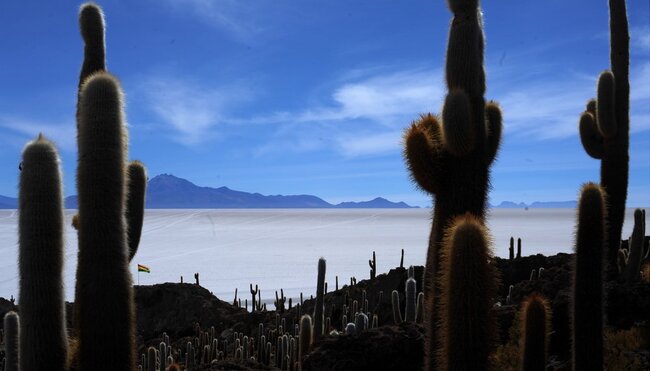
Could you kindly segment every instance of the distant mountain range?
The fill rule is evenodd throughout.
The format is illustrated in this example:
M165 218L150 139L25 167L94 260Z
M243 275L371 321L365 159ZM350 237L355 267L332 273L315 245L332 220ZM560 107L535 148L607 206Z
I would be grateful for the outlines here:
M403 202L393 202L380 197L368 201L358 202L344 202L337 204L331 204L320 198L312 195L265 195L233 190L226 187L215 188L198 186L187 180L168 174L161 174L149 180L147 190L146 207L152 209L170 209L181 208L194 209L217 208L339 208L343 209L358 208L414 208ZM516 208L520 209L531 208L576 208L577 202L573 201L534 202L529 204L505 201L497 205L488 205L492 208ZM0 195L0 209L17 209L17 199ZM70 209L77 209L77 196L70 196L65 199L65 208Z
M496 206L490 205L490 207L495 208L517 208L521 209L532 208L576 208L577 204L577 201L561 201L539 202L534 202L528 205L522 202L521 203L517 203L509 201L505 201Z
M381 208L413 208L403 202L393 202L380 197L369 201L357 202L344 202L337 204L331 204L320 198L312 195L263 195L259 193L251 193L234 190L224 187L215 188L198 186L184 179L168 174L161 174L149 180L146 197L146 207L150 209L176 209L249 208ZM17 209L17 199L8 197L0 196L0 209ZM65 199L65 209L77 209L77 196L70 196Z

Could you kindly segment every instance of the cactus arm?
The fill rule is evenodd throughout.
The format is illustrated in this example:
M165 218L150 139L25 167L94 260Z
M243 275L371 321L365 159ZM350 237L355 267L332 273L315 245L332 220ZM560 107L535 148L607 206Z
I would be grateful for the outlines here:
M487 130L486 163L489 166L495 159L500 145L502 130L502 113L498 103L491 101L486 104L485 110Z
M439 124L435 116L429 114L423 116L408 129L405 134L405 146L404 155L406 163L412 178L419 188L429 193L434 194L438 193L439 184L438 177L440 176L438 168L439 154Z
M127 170L128 182L128 191L125 216L127 224L129 255L129 262L132 260L137 251L140 241L143 223L145 204L145 198L147 182L146 170L143 164L138 161L133 161L128 164Z
M581 114L579 125L580 138L583 146L588 155L596 159L602 159L604 151L603 137L598 129L592 113L588 111L586 111Z
M79 80L79 89L90 75L96 72L106 70L105 59L104 24L104 16L100 7L92 3L85 3L80 7L79 14L79 23L82 37L84 41L84 59Z
M617 128L615 112L615 82L614 75L608 71L604 71L599 77L597 91L598 95L596 109L597 125L600 133L605 139L613 138L617 132Z

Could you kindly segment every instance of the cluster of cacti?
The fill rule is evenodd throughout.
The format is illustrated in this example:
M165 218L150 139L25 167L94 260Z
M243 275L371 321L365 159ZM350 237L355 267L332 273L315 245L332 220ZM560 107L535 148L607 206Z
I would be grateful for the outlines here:
M106 72L103 15L100 8L94 4L85 4L80 7L79 18L81 33L85 44L83 65L80 74L76 117L78 150L77 183L79 213L73 217L73 224L78 231L79 248L75 294L74 323L75 351L69 355L64 305L62 274L63 266L63 234L64 222L59 159L55 146L41 135L25 147L22 160L19 193L19 244L21 332L20 369L27 370L101 369L108 368L133 369L135 364L133 295L128 263L137 250L142 228L146 174L140 162L127 163L127 148L121 89L117 80ZM17 358L8 357L10 368Z
M393 320L395 324L405 322L414 322L421 323L424 311L423 304L424 294L423 292L417 293L417 284L414 275L414 267L410 266L408 270L408 277L405 284L405 316L402 316L401 310L399 293L397 290L393 290L391 294L391 300L393 315Z
M517 238L517 246L516 255L515 257L514 242L514 238L510 236L509 251L509 259L512 260L516 258L521 258L521 247L522 249L521 242L521 238Z
M589 156L601 160L600 175L600 183L607 195L607 251L608 273L609 278L616 276L617 257L624 218L628 182L629 160L629 37L625 0L609 0L610 50L611 71L605 71L599 76L597 90L597 100L590 100L580 118L579 128L581 141L585 150Z
M446 231L456 217L471 213L482 225L485 212L487 191L489 187L489 169L496 156L501 136L501 111L495 102L484 103L485 77L483 66L484 45L481 13L477 1L463 0L455 0L447 2L454 16L450 26L445 75L448 89L442 111L442 120L431 114L424 115L407 130L405 137L405 157L412 177L419 187L434 196L434 213L425 270L424 290L426 303L425 324L427 333L425 348L425 369L435 369L435 354L446 341L438 336L437 328L450 320L440 318L441 287L437 279L441 274L440 256Z

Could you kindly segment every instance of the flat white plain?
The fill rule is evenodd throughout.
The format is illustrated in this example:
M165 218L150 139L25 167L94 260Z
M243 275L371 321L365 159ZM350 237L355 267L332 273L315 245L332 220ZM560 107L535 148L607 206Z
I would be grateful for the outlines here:
M334 290L336 275L339 279L339 287L349 283L352 276L360 280L369 278L368 261L375 250L379 275L399 265L401 249L405 250L404 265L424 265L431 221L431 209L220 209L216 210L146 210L140 247L130 266L134 284L148 285L166 282L179 282L182 275L185 283L194 283L194 274L198 271L201 285L223 300L232 302L236 287L242 300L251 298L249 284L258 285L264 302L273 302L276 290L283 288L286 296L296 298L303 292L306 298L315 293L317 261L320 257L326 258L328 290ZM522 238L522 255L542 254L551 255L560 252L571 252L573 247L576 211L572 209L493 209L489 211L488 223L493 241L493 251L497 256L508 257L509 237ZM0 298L18 297L18 213L14 210L0 210L0 236L3 242L0 246ZM76 231L70 226L75 210L66 210L66 242L64 280L67 301L73 301L77 254ZM633 227L633 209L627 209L623 235L627 239ZM151 268L151 274L137 272L137 263Z

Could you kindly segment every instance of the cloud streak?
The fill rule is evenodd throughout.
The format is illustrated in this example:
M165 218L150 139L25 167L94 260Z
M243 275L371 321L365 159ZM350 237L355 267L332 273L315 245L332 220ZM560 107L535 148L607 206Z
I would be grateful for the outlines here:
M76 126L73 121L64 121L64 120L52 122L33 120L28 118L7 116L8 117L0 117L0 127L18 134L24 138L25 142L35 139L41 132L45 137L54 142L59 150L72 151L76 151Z

